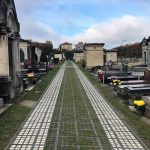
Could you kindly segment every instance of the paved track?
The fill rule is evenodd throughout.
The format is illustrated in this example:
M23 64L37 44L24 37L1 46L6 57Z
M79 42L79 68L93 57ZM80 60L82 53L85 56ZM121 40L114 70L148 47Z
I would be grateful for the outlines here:
M68 62L67 65L64 78L62 83L62 87L61 87L56 106L51 123L50 127L49 132L45 146L45 150L100 150L112 150L112 148L101 125L91 104L76 73L74 68L71 63Z
M144 150L144 149L137 138L132 133L127 126L119 117L115 112L105 100L97 91L85 76L74 63L75 70L87 94L96 113L98 118L99 118L100 122L103 127L108 138L113 148L113 149L120 150L130 150L128 149L137 150Z
M18 134L14 139L10 145L9 149L12 150L37 150L44 149L44 147L46 139L51 121L57 99L61 85L64 74L65 68L65 64L64 64L44 94L38 104L28 118L22 128Z

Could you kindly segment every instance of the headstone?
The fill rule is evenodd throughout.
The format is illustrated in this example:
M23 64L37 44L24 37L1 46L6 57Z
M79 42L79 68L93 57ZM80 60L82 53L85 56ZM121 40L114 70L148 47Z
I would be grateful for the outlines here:
M3 104L3 98L0 98L0 106L4 105Z

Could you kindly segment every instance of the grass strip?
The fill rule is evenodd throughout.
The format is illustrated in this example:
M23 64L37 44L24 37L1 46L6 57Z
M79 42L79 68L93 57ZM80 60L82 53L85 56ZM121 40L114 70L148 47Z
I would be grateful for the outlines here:
M22 122L27 115L31 109L31 108L24 107L19 105L15 104L6 111L0 116L0 149L3 150L4 148L8 143L10 139L19 127L21 122Z

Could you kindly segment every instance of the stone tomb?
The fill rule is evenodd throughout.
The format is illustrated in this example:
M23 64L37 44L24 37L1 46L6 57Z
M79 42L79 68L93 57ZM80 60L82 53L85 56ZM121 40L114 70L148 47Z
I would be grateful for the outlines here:
M84 46L85 60L86 64L86 68L91 68L97 66L103 66L104 64L104 58L103 54L104 56L103 48L105 44L103 43L86 43Z
M19 37L20 26L18 21L16 12L15 7L14 1L12 0L1 0L0 5L0 98L4 93L4 95L8 95L11 99L12 98L15 96L15 92L14 88L16 88L20 87L21 83L20 76L19 76L20 71L19 52L19 41L20 35Z

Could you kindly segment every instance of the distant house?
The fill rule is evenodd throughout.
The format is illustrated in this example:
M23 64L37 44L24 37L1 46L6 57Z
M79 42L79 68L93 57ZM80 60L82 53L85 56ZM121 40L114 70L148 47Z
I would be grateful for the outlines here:
M76 63L77 63L84 59L84 53L74 53L74 59Z
M84 46L84 48L85 52L84 50L85 56L86 68L91 68L95 66L102 66L104 65L104 61L103 52L104 43L86 43Z
M84 46L83 42L79 42L79 43L75 45L75 51L83 51L84 50Z
M105 50L106 62L111 62L109 61L113 62L117 62L117 49L111 49L109 50Z
M72 51L72 44L67 42L66 42L62 44L61 44L59 49L61 50Z

